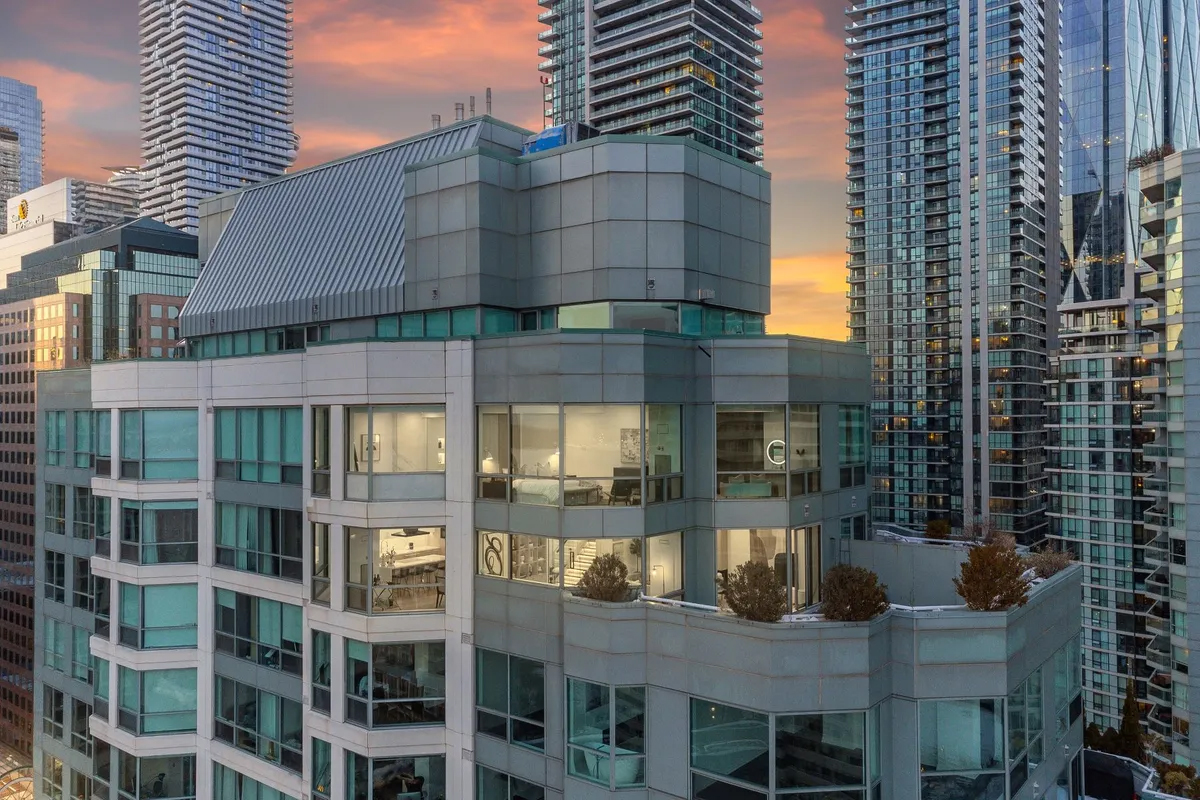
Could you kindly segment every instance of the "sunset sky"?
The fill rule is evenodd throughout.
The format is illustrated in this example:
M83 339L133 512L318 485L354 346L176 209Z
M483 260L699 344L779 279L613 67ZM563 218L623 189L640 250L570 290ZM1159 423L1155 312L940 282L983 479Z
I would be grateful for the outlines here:
M452 121L455 103L474 95L481 114L485 87L493 88L495 116L535 130L541 128L537 0L295 0L295 107L301 168L427 130L432 112ZM773 310L768 330L845 339L843 30L842 4L833 0L754 0L764 13L765 168L773 174ZM139 163L137 2L133 0L0 0L0 73L37 86L46 111L46 181L66 176L105 179L101 166Z

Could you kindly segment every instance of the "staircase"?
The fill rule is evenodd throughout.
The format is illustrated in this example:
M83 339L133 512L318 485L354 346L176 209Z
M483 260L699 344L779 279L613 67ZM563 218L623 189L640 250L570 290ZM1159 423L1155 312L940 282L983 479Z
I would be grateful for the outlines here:
M587 542L582 548L574 551L573 559L570 551L564 554L564 586L576 586L584 573L596 559L596 542L592 540Z

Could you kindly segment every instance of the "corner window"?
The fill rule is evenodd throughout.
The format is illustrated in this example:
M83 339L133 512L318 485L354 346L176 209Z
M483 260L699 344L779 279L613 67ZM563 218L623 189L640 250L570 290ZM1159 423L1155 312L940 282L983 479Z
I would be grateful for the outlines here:
M237 409L224 408L216 410L215 419L216 478L220 479L273 484L301 485L302 481L302 456L303 416L301 408L247 408Z
M136 735L145 735L195 731L197 702L196 683L196 669L136 671L119 665L119 701L118 726Z
M303 514L299 510L282 509L218 502L215 507L216 564L223 567L296 581L302 581L303 569L302 536Z
M139 649L193 648L197 646L197 586L193 584L141 586L119 583L119 641L124 646Z
M347 458L346 492L349 499L375 500L402 499L436 499L444 497L446 458L446 414L444 406L373 406L348 409L345 439Z
M567 774L603 785L611 790L645 786L646 765L645 761L646 689L642 686L613 687L567 678Z
M297 774L302 773L302 706L295 701L217 674L215 684L216 718L214 728L215 738Z
M477 574L494 577L551 586L560 586L560 540L555 538L487 531L478 531Z
M1010 792L1015 794L1041 763L1044 755L1042 671L1040 667L1009 695L1006 706L1007 720Z
M839 421L839 463L841 488L866 485L867 459L867 414L865 406L849 406L843 405L838 407Z
M346 721L370 728L399 727L413 725L442 724L445 720L445 646L443 642L426 642L395 644L369 644L346 639Z
M244 659L261 666L297 676L301 674L303 643L303 614L302 607L218 588L215 591L215 651Z
M120 558L122 562L146 565L169 563L197 563L197 501L176 501L142 502L123 500L121 504L122 520Z
M440 527L379 529L372 530L346 527L346 607L350 610L369 613L387 613L442 610L445 604L446 578L446 550L445 529Z
M789 408L789 427L788 458L790 474L790 490L793 497L802 495L820 493L821 489L821 474L819 435L819 405L814 404L794 405Z
M775 778L776 790L801 790L813 787L861 787L866 785L866 753L867 749L865 715L861 712L775 716L774 720Z
M503 653L477 648L476 691L477 715L476 728L478 732L538 751L545 751L545 668L543 663Z
M790 530L784 529L721 529L717 531L717 558L718 602L724 608L724 583L738 566L750 561L764 563L774 570L776 580L787 589L790 610L796 611L815 604L820 598L821 559L820 525Z
M696 798L719 797L760 798L766 800L769 784L771 736L768 715L692 698L690 713L690 739L692 776L692 796ZM736 749L729 748L729 742L738 742Z
M44 421L44 432L46 444L46 452L45 457L47 466L66 466L67 430L67 411L46 411Z
M195 480L198 474L198 414L196 409L121 411L121 478L137 480Z
M313 629L312 634L313 660L312 667L312 708L329 716L331 707L331 662L332 658L331 637L329 633Z
M120 800L152 800L156 798L169 798L173 800L196 800L196 758L195 754L158 756L138 758L118 749L118 787ZM109 770L107 744L103 756L105 762L101 766L101 755L99 746L95 757L97 790L107 786Z
M446 768L444 756L413 756L382 758L369 758L347 750L345 754L346 760L346 798L357 800L397 800L406 796L414 798L437 798L446 796Z

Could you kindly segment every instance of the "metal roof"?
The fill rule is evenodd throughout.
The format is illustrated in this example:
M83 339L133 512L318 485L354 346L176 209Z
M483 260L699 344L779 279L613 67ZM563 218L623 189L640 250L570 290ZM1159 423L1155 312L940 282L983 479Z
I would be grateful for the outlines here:
M285 326L394 313L403 310L404 246L405 225L404 194L404 167L478 146L485 117L463 124L437 130L244 189L231 216L180 315L181 336L191 336Z

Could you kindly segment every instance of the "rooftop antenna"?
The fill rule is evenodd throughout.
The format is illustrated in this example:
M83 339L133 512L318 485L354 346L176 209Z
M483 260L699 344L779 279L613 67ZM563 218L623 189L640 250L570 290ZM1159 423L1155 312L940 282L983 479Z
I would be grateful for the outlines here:
M455 104L455 117L456 121L462 121L464 118L464 104L460 102Z
M441 114L433 114L431 118L432 122L432 128L437 129L441 127Z
M490 87L486 89L486 114L490 116L492 113L492 90Z
M469 116L473 119L476 115L476 109L475 96L469 96Z

